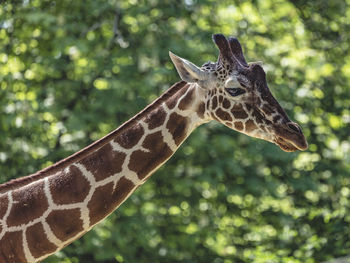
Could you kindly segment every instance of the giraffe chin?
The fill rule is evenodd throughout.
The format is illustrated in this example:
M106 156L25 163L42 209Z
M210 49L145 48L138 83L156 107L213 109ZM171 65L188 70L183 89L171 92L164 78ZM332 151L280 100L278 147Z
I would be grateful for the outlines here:
M286 140L281 137L277 137L274 141L276 145L278 145L283 151L288 152L293 152L299 150L299 149L290 142Z

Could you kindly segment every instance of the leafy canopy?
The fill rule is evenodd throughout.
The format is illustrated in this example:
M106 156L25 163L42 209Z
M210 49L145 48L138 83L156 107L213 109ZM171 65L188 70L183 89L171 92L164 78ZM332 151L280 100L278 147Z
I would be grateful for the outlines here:
M245 1L143 0L74 1L18 0L3 2L0 7L0 182L32 173L69 155L114 129L148 104L178 79L168 56L168 49L200 65L209 60L216 61L217 51L211 40L211 33L221 33L238 37L242 43L248 60L263 60L270 88L292 118L301 124L310 144L309 151L285 154L274 145L239 134L214 123L198 128L169 162L163 167L117 211L82 238L44 262L258 262L313 263L344 255L349 252L350 145L349 141L350 103L350 2L341 0L325 1L249 0Z

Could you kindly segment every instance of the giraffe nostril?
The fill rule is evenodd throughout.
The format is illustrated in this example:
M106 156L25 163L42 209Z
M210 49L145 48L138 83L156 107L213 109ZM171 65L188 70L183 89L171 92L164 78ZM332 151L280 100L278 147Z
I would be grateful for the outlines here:
M297 124L293 123L288 123L288 127L293 130L300 133L302 132L301 129Z

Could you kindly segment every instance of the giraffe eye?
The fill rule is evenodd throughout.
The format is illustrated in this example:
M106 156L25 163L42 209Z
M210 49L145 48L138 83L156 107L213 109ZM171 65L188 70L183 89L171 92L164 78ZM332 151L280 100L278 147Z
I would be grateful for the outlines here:
M244 89L238 88L225 88L226 91L232 96L237 96L245 93L246 91Z

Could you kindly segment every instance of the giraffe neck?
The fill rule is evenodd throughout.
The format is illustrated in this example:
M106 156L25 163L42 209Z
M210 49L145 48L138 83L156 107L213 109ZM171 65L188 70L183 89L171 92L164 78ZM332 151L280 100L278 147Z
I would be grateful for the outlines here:
M0 187L0 262L37 262L56 252L81 236L112 212L131 195L136 188L144 183L154 171L170 158L180 145L195 128L208 120L204 114L205 110L205 102L198 99L204 97L200 88L196 85L189 85L184 82L180 82L171 88L150 106L121 127L96 143L77 154L33 176L15 181Z

